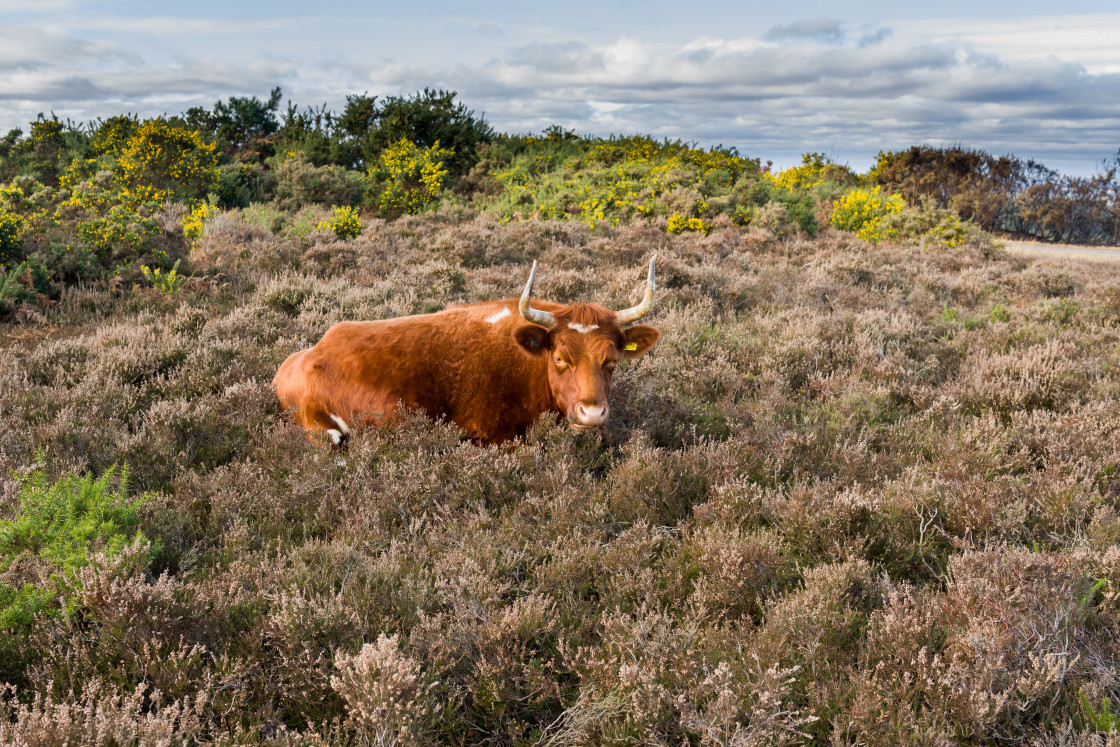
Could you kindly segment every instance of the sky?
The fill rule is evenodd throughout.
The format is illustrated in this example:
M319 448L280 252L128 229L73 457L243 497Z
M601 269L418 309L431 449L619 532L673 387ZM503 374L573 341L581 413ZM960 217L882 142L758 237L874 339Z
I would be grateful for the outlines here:
M27 125L40 111L83 122L129 112L145 117L180 112L233 96L265 96L279 85L286 101L340 110L348 94L406 95L428 86L457 91L460 100L502 132L534 134L554 124L588 135L646 134L709 146L721 143L781 168L800 162L799 154L816 150L863 172L879 152L921 144L961 146L1036 160L1067 173L1089 176L1116 158L1120 143L1120 4L1116 0L895 2L887 0L742 1L576 0L560 3L492 2L323 2L196 0L190 3L63 0L0 0L0 132Z

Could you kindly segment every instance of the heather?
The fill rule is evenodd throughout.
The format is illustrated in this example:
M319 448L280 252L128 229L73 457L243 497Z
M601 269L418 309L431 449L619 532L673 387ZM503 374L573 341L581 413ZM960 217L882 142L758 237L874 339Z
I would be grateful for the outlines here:
M708 232L671 234L656 225L588 226L580 221L513 221L446 210L392 221L367 217L357 238L318 228L304 235L271 233L251 208L218 213L190 250L191 269L179 291L106 283L69 287L31 319L7 324L0 379L3 518L13 526L27 515L27 497L101 486L123 517L58 578L64 590L7 631L28 643L5 649L4 739L138 743L148 739L240 743L545 743L550 744L1085 743L1115 722L1120 449L1117 271L1112 266L1012 258L985 240L950 248L867 242L829 227L815 237L723 222ZM399 427L365 431L338 454L312 444L279 413L268 383L280 361L340 320L384 318L517 293L531 258L542 262L541 297L632 304L651 251L660 261L655 321L665 336L652 355L619 370L607 427L580 435L544 418L518 443L484 448L419 415ZM46 539L34 557L5 541L4 584L15 589L47 562ZM127 464L129 493L116 481Z
M11 145L1 202L8 215L0 292L0 744L281 744L1114 745L1120 683L1120 264L1015 257L950 206L907 203L815 153L777 175L735 152L638 137L589 140L555 129L535 138L496 135L439 92L383 102L354 96L342 118L292 112L273 129L267 116L280 100L238 100L161 125L114 117L92 137L94 166L67 156L85 147L73 130L40 125L33 145ZM342 320L390 318L519 294L532 260L540 261L537 297L630 306L641 296L648 258L657 255L656 349L617 370L608 425L582 435L545 416L515 443L484 447L417 412L398 425L356 432L343 452L312 442L281 413L269 383L280 362ZM137 144L160 139L160 159Z

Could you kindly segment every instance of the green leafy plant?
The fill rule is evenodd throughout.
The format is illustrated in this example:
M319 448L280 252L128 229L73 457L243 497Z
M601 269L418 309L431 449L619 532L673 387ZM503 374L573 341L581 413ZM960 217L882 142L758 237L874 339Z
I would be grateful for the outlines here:
M5 273L0 273L0 317L10 314L20 303L31 300L39 294L47 294L50 290L50 277L44 265L38 260L33 258L20 263Z
M141 265L141 270L145 278L157 289L167 295L175 295L181 291L187 279L177 273L180 261L176 260L171 269L165 273L158 267L153 269L146 265Z
M1095 731L1106 733L1114 733L1120 730L1120 714L1113 713L1108 699L1103 699L1099 709L1095 708L1082 691L1078 691L1078 698L1086 718Z
M0 629L27 631L37 613L62 614L71 602L76 583L75 573L87 564L92 554L100 551L111 557L116 555L127 545L149 542L139 527L139 510L147 497L129 498L127 468L111 468L99 477L69 475L53 482L48 481L46 467L41 457L29 474L17 477L20 499L13 519L0 522ZM152 544L147 551L149 561L158 548Z

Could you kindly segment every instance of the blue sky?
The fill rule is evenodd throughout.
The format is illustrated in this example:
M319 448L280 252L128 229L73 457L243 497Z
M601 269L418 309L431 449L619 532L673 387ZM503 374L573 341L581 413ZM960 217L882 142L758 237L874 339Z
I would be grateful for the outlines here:
M448 88L503 132L536 132L554 123L588 134L637 133L738 147L745 154L787 166L805 151L822 151L862 171L878 151L916 144L956 144L1031 158L1070 173L1089 174L1120 148L1120 7L1115 1L1035 2L953 2L910 4L873 0L858 2L569 2L565 3L459 2L368 3L348 2L84 2L80 0L0 0L0 131L23 126L41 110L83 121L130 111L145 116L177 112L233 95L264 95L277 84L295 104L340 107L349 93L406 94L426 86Z

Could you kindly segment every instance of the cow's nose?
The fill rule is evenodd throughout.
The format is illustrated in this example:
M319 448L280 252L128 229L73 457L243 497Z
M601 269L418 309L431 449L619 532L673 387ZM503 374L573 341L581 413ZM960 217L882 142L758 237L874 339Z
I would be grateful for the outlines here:
M604 404L600 405L580 402L576 405L575 410L576 419L581 425L592 426L596 426L601 424L606 421L608 415L609 409L608 405Z

